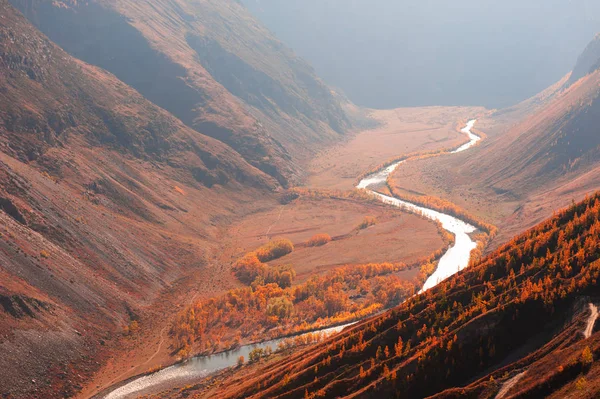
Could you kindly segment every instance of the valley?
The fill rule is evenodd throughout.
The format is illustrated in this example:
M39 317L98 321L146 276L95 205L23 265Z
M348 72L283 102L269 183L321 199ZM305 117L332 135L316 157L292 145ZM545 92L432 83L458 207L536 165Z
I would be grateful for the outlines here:
M598 329L600 238L600 35L593 38L567 75L532 98L499 110L475 106L431 106L372 110L354 105L339 88L328 86L311 66L278 39L237 0L0 0L0 387L1 399L335 398L427 397L432 398L594 398L600 391L600 337ZM432 67L441 49L431 43ZM446 83L426 88L440 96ZM339 64L340 74L356 66Z
M402 164L411 160L407 159L393 164L363 178L357 185L357 189L364 189L380 201L419 216L439 222L442 228L454 235L454 242L438 260L434 270L429 271L423 286L418 290L421 292L433 288L443 280L465 268L469 263L472 249L484 244L472 241L470 236L477 228L451 216L390 197L371 190L384 185L389 175ZM272 340L260 344L244 346L214 355L195 357L180 364L137 378L120 386L112 387L99 394L97 398L114 399L131 398L146 394L151 394L181 386L191 382L197 383L211 374L236 364L239 357L246 358L254 351L266 349L270 351L282 343L282 340ZM447 153L451 155L468 150L482 138L471 133L476 120L470 120L461 131L466 136L467 142L462 141ZM311 331L293 338L302 342L305 336L309 341L313 339L314 333L318 335L317 342L342 330L351 324L346 324L338 327ZM291 226L280 218L285 209L285 204L280 210L274 212L277 216L263 235L277 234L273 227L280 223ZM365 239L361 237L360 246L368 245ZM321 267L324 258L319 256ZM299 263L303 261L303 257L299 255ZM288 255L281 258L285 262ZM334 248L327 248L330 252ZM321 205L320 210L325 210Z

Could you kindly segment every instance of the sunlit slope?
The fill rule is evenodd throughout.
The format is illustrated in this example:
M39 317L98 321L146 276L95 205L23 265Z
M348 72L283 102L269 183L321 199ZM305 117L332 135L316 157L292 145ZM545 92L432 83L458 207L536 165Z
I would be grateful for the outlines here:
M446 199L499 226L498 244L551 216L555 209L566 206L573 200L579 201L588 193L600 189L600 136L597 128L600 122L600 72L591 65L600 66L600 55L595 52L597 38L580 58L572 76L581 76L576 80L564 79L538 96L509 109L497 111L482 119L478 127L489 135L487 139L468 153L449 158L427 160L409 165L392 177L392 185L403 190L425 193Z
M594 332L588 340L584 334L590 314L588 303L596 301L599 293L597 279L600 274L600 195L596 195L574 205L511 241L476 264L436 287L381 316L365 322L330 340L279 361L259 366L249 376L227 380L223 387L229 397L280 398L325 397L359 397L363 398L400 397L426 397L440 393L437 397L494 397L506 382L520 372L531 369L509 392L520 392L521 397L538 397L576 388L577 381L582 377L587 379L588 393L598 389L594 358L600 354L600 337Z
M105 359L108 349L133 321L143 327L148 307L179 279L194 273L209 273L209 254L217 228L213 220L225 220L251 207L277 184L272 178L250 165L226 144L192 130L108 73L70 57L37 30L5 0L0 1L0 276L0 394L13 398L46 398L71 396Z

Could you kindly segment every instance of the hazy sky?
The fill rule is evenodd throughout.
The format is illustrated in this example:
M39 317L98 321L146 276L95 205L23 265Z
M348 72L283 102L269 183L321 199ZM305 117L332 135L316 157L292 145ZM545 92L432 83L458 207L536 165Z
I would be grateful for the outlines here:
M506 106L535 94L559 79L572 68L580 52L600 28L600 0L301 0L243 0L252 12L283 41L311 63L328 83L341 89L357 104L375 107L387 107L442 104L469 104L493 107Z

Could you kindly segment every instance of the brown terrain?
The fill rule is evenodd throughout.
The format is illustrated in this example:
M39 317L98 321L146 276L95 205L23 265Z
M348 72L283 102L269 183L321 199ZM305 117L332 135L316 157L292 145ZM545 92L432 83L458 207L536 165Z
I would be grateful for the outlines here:
M288 74L280 78L274 99L240 99L210 79L197 76L199 87L179 75L203 70L196 64L175 73L164 65L179 46L161 43L166 55L157 50L147 27L134 34L133 27L158 20L139 17L126 20L115 12L146 12L148 4L104 2L16 2L39 27L81 59L96 54L107 58L89 59L109 72L72 57L41 33L5 0L0 1L0 217L0 366L3 370L0 391L5 398L89 397L108 385L176 360L168 333L172 315L196 300L220 294L239 285L229 270L235 257L264 243L267 237L289 237L298 246L297 251L272 263L292 264L297 268L299 281L341 265L374 262L413 262L441 249L444 243L435 224L381 205L343 198L300 198L284 205L277 191L291 178L295 180L318 146L334 143L349 124L336 101L305 64L278 43L246 43L235 51L270 69L248 49L262 48L298 74L307 73L302 88L288 86ZM467 119L476 110L432 108L374 113L382 127L355 134L333 149L343 157L360 155L357 141L375 138L365 157L352 167L353 178L340 174L330 177L332 187L349 188L359 174L399 152L452 146L465 140L447 118ZM99 23L96 39L113 31L133 35L136 48L149 57L137 61L144 72L166 74L125 76L132 59L119 66L107 61L123 60L125 48L109 48L115 41L89 43L85 36L90 23ZM184 24L208 35L211 18L234 17L251 24L236 3L222 11L223 2L198 2L193 7L215 7L212 13L199 13L208 21ZM303 242L321 231L332 235L334 241L322 247L307 248ZM377 218L377 224L361 231L356 228L367 215ZM69 48L76 35L95 50ZM282 112L289 95L295 98L293 117ZM208 112L195 106L201 93L206 107L226 107ZM214 125L222 122L228 130L226 136L215 135ZM176 99L200 116L186 116ZM265 102L278 104L274 112L261 109ZM323 173L318 161L311 166L311 174ZM243 84L254 79L243 67ZM155 2L163 7L175 7L177 2ZM257 160L262 145L269 154ZM275 40L262 31L255 37ZM244 131L247 122L261 127ZM220 32L211 32L216 37L233 38ZM199 61L184 50L187 61ZM414 271L399 273L412 280ZM158 106L149 101L164 96ZM184 87L195 92L186 98ZM286 123L296 126L294 130L284 129Z
M148 306L159 300L159 293L177 296L177 289L184 286L187 277L199 274L204 286L192 288L205 293L221 289L211 273L220 225L262 205L257 199L277 186L274 180L240 158L236 152L219 141L195 132L105 71L73 59L38 32L6 2L2 0L0 18L0 103L0 209L0 263L1 267L0 302L1 366L0 391L6 397L34 397L71 396L106 358L106 354L121 336L124 328L136 322L141 330L161 327Z
M349 199L314 199L302 197L296 201L264 212L256 213L244 219L242 223L233 225L229 232L230 240L225 243L233 252L222 252L230 258L223 261L231 263L245 253L256 248L272 239L285 238L292 240L296 249L290 254L268 263L272 265L293 265L298 275L299 283L316 272L324 272L333 268L346 265L389 262L399 262L410 264L427 255L436 251L444 245L434 224L417 216L409 214L381 205L365 203ZM320 247L309 247L305 244L310 238L319 233L329 234L334 241ZM376 217L376 224L365 229L359 229L359 226L367 216Z
M599 37L590 44L569 76L536 97L503 111L489 111L479 107L428 107L378 111L357 109L320 81L312 68L272 36L236 0L0 0L0 370L1 398L87 398L122 380L179 360L171 326L194 304L244 286L231 271L237 259L275 238L286 238L294 244L295 251L267 263L269 267L293 265L298 285L342 266L394 262L412 265L390 273L404 284L423 273L413 263L439 252L449 241L434 223L350 193L363 173L403 154L456 148L467 140L460 130L469 118L480 120L474 129L487 139L467 153L417 160L402 165L390 179L388 189L408 195L441 197L500 228L495 247L549 217L555 210L600 188L598 126L600 74ZM490 280L507 289L513 280L503 262L529 254L534 241L536 252L546 244L545 230L570 223L589 229L576 213L543 224L479 262L476 268L408 305L363 323L344 336L354 339L360 328L373 336L368 348L380 360L372 343L394 345L398 329L420 348L403 364L401 354L388 362L407 382L432 394L447 388L441 397L520 392L525 398L545 391L534 380L538 369L549 375L558 358L569 360L566 382L552 385L551 394L572 394L584 384L571 375L584 369L591 381L597 372L595 363L569 368L588 345L595 357L599 352L595 333L587 342L573 338L589 316L584 308L596 292L585 269L567 286L566 272L558 278L552 298L563 316L559 322L520 327L533 341L501 348L516 359L508 363L482 356L475 375L451 366L453 384L443 384L441 371L428 382L423 360L433 368L442 364L434 334L450 342L449 315L457 311L457 326L465 353L478 353L469 317L483 311L472 323L495 323L510 331L508 317L497 320L507 308L542 317L511 296L499 303ZM352 396L356 391L389 395L391 377L384 369L366 376L355 361L341 360L348 347L330 341L286 358L280 353L265 363L226 372L207 383L226 381L233 389L201 385L166 396L199 396L318 397L321 387ZM572 232L570 239L579 242L555 255L566 270L571 249L580 260L584 246L593 262L593 230L587 235ZM519 290L539 294L536 263L529 270L518 269ZM468 316L446 301L446 290L474 309ZM330 234L332 241L314 248L306 243L318 233ZM327 345L342 353L336 366L322 356ZM578 205L593 220L598 203ZM405 311L417 314L403 331L395 317L407 322ZM545 325L557 333L551 340L536 328ZM367 216L377 221L366 228L358 228ZM549 261L550 251L535 259ZM293 365L294 379L284 370ZM495 267L494 280L485 267ZM426 311L449 305L437 313Z
M424 107L420 108L407 108L388 110L373 110L368 115L379 123L377 127L359 132L342 143L329 147L318 154L308 165L308 185L317 188L339 189L346 190L353 188L357 183L358 176L387 161L403 154L458 147L468 139L459 131L465 126L462 122L479 115L485 115L486 109L479 107Z
M153 1L111 0L11 0L12 4L20 10L48 37L77 58L105 69L155 103L170 112L190 127L230 145L253 165L278 179L285 186L289 179L296 180L300 172L297 162L307 158L318 146L338 139L351 125L337 98L317 77L309 65L296 56L256 21L239 2L231 0L157 0Z

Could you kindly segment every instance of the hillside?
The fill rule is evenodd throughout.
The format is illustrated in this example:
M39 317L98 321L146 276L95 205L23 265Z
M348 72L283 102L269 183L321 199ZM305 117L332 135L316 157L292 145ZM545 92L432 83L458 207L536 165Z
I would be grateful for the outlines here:
M599 292L597 280L600 275L600 252L598 238L600 231L600 193L558 213L552 218L524 233L468 268L423 294L412 298L393 310L352 327L326 341L280 359L246 366L205 386L189 387L168 397L293 398L316 398L320 397L361 398L401 397L472 398L510 397L515 398L562 397L595 398L600 392L597 358L600 354L600 333L595 331L596 307Z
M220 227L228 221L265 205L269 192L278 186L274 179L245 162L239 154L221 142L192 130L107 72L74 59L47 39L5 0L0 0L0 365L0 391L3 397L44 398L72 396L89 376L117 352L133 345L126 334L144 336L166 320L152 316L172 313L172 301L183 291L186 295L223 289L212 262ZM200 287L191 289L185 286L188 280L204 282Z
M156 104L162 107L196 130L229 144L253 165L278 179L285 186L290 178L296 179L300 173L298 164L320 145L337 139L349 128L350 123L337 98L316 76L311 67L295 55L252 18L240 3L234 0L154 1L110 0L61 1L45 0L11 0L43 33L75 57L108 70Z
M596 35L595 37L585 49L583 53L579 57L570 77L569 81L570 85L588 74L593 72L600 67L600 35Z
M478 121L476 129L486 135L486 139L469 154L461 154L455 157L419 161L398 169L389 183L399 190L445 198L496 224L501 232L496 242L501 243L550 216L556 208L566 206L573 200L581 200L587 193L600 189L598 169L600 165L600 137L597 133L597 127L600 120L600 71L592 70L571 84L566 78L536 97L509 109L497 111ZM574 77L578 70L585 70L593 57L593 42L575 67ZM444 170L444 177L440 178L439 170Z

